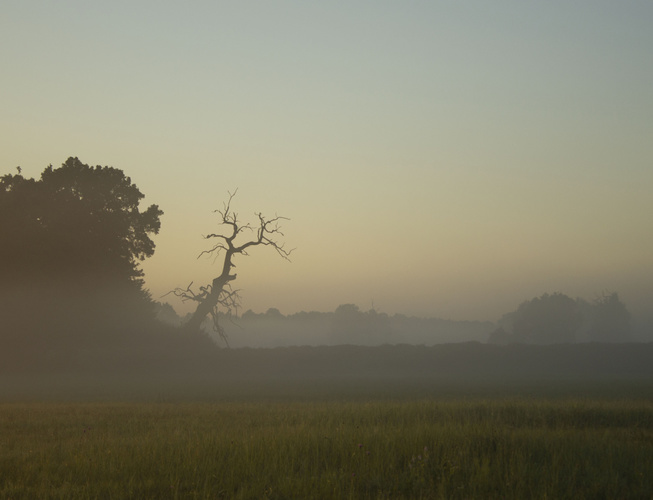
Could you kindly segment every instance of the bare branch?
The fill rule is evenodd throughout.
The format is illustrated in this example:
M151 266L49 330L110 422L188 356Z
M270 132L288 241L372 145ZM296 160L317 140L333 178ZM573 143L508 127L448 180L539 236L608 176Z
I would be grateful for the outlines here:
M257 230L257 239L245 243L234 249L234 253L239 253L246 255L247 248L259 245L269 246L273 247L280 256L286 260L290 261L289 257L293 250L286 250L283 244L278 243L275 239L277 235L284 236L280 226L280 221L286 221L290 220L288 217L276 216L271 219L267 219L259 212L255 214L259 220L259 226Z
M200 302L211 292L210 285L207 287L200 287L200 291L197 295L192 289L193 281L185 289L178 287L163 295L164 297L171 293L182 300L183 303L189 300Z
M198 260L203 255L207 254L208 255L215 253L215 258L219 255L222 250L227 251L228 249L229 248L221 243L216 245L212 248L211 249L202 251L197 257Z
M199 330L204 319L208 314L212 317L214 329L227 344L226 334L220 323L220 318L224 316L230 317L237 312L240 305L240 298L239 291L231 288L230 282L236 279L236 275L231 273L235 265L232 258L236 255L246 255L249 248L256 246L271 246L283 259L288 260L293 250L286 250L283 243L279 242L277 238L284 237L281 227L281 222L290 219L276 215L268 220L261 212L255 213L259 223L255 226L249 223L241 224L236 213L232 209L232 202L238 190L228 193L228 198L221 210L214 210L220 217L219 225L230 227L224 234L220 232L207 234L204 239L215 239L219 241L212 247L199 253L198 258L204 255L223 256L222 273L214 279L211 284L200 288L197 293L192 290L192 282L186 289L177 288L171 292L183 301L191 300L198 303L196 310L186 326L191 330ZM235 240L246 232L254 232L256 236L248 241L236 244Z

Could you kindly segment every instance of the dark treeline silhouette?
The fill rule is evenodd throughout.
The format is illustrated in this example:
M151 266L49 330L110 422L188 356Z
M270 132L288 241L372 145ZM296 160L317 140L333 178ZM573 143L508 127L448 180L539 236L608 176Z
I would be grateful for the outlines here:
M57 374L78 373L123 374L131 384L133 374L146 372L175 379L198 374L215 384L238 378L251 380L365 377L410 377L431 381L460 377L519 379L525 377L611 377L652 378L650 355L653 344L609 345L605 342L632 342L630 315L616 293L604 294L592 303L560 294L546 294L521 304L517 310L502 317L498 326L490 322L453 321L361 310L354 304L343 304L332 312L302 312L286 316L273 307L260 315L250 310L238 317L223 313L222 323L234 349L224 349L208 335L190 332L169 304L154 303L145 287L140 262L154 254L155 245L151 237L159 231L162 212L156 204L140 210L143 194L120 169L87 165L71 157L59 168L47 167L38 180L10 174L0 177L0 377L4 384L19 372ZM278 233L274 218L271 227L259 216L263 229L250 244L272 244L284 257L289 254L267 236ZM227 204L221 221L238 233L235 223ZM219 236L215 249L230 250L230 235ZM279 347L275 349L249 349L244 347ZM487 341L512 345L482 345Z
M373 309L363 311L353 304L342 304L332 312L300 312L284 316L277 308L270 308L264 314L248 310L238 317L225 314L221 323L231 347L268 347L341 345L345 344L370 346L404 344L430 345L455 342L480 341L485 342L495 326L492 322L466 321L455 321L432 318L411 317L401 314L390 315ZM159 319L175 325L182 325L187 320L177 316L172 306L166 303L159 305ZM211 332L211 325L207 321L204 326L205 331Z
M0 178L0 302L1 318L0 353L5 365L23 367L78 363L93 364L95 358L124 357L125 352L132 356L136 345L144 352L155 344L146 334L162 326L155 322L155 307L144 284L139 262L154 254L155 245L150 236L158 233L162 212L156 204L141 210L139 206L144 196L135 184L118 168L85 165L77 158L70 157L60 168L46 167L39 179L25 178L18 167L18 175L5 175Z
M232 347L265 347L347 345L373 346L402 344L425 345L464 342L487 342L495 344L550 344L594 342L624 343L647 340L646 332L634 335L629 311L616 293L604 293L592 302L580 298L574 299L560 293L546 294L522 303L516 311L504 314L498 323L475 321L456 321L433 318L412 317L401 314L389 315L372 309L364 311L354 304L342 304L332 312L300 312L284 316L276 307L259 314L249 309L240 316L223 315L223 326ZM164 321L178 325L186 321L178 316L168 303L159 305L159 317ZM205 322L204 328L208 333L211 327Z
M488 342L501 344L516 343L541 344L569 343L594 341L599 342L629 342L633 340L631 325L631 315L617 293L604 293L591 303L581 298L573 299L561 293L546 294L522 303L516 311L504 315L499 321L498 328L491 333Z

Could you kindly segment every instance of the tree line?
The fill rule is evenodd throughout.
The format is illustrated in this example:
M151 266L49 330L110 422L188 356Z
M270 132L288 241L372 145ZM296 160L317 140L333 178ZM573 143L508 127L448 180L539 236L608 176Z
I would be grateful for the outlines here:
M402 314L390 315L372 308L366 311L353 304L349 303L340 305L332 312L304 311L284 315L275 307L259 314L250 309L241 314L224 315L221 322L230 347L276 347L296 345L318 346L325 345L365 345L369 346L407 344L430 345L445 343L473 341L485 342L495 325L488 321L457 321L435 318L409 316ZM183 318L178 316L170 303L159 304L159 318L176 325L184 324L192 314ZM210 331L212 325L207 321L204 325L205 331Z
M212 317L215 330L221 333L220 316L239 306L239 293L230 286L236 276L232 271L236 255L246 255L248 249L260 245L273 248L280 256L287 259L291 252L280 242L282 217L268 218L257 212L257 224L242 222L231 206L235 193L231 194L222 211L218 209L220 230L204 237L217 243L204 252L224 257L221 272L207 284L194 288L192 284L172 291L177 297L196 302L196 311L183 327L183 335L175 328L176 340L171 341L171 328L166 328L156 318L161 306L154 301L145 286L141 262L154 254L155 244L152 238L160 231L162 211L157 204L141 207L144 194L121 169L107 166L90 166L71 156L58 169L49 164L37 179L23 176L21 167L17 167L17 173L0 176L0 358L19 360L24 353L31 359L69 359L73 356L88 356L89 352L99 350L121 352L139 350L149 356L168 340L174 352L184 351L178 339L186 346L195 344L202 352L215 345L200 333L200 325L207 316Z
M153 301L144 283L141 262L154 254L155 244L152 238L159 232L163 212L157 204L141 207L144 195L122 170L106 166L90 166L71 156L58 169L48 165L37 179L24 177L19 166L16 173L0 176L0 304L2 315L1 348L4 353L20 350L51 352L74 346L78 350L122 342L125 338L142 336L143 331L161 331L157 318L166 307ZM497 324L468 322L474 337L460 331L442 341L477 340L479 335L493 343L559 343L592 340L606 342L631 340L630 315L616 293L604 294L591 303L555 292L522 303L517 310L503 316ZM232 208L233 192L221 210L217 210L219 230L204 237L213 245L203 252L223 257L218 275L207 284L196 288L191 285L171 291L178 297L196 304L195 310L183 327L186 333L198 333L205 318L212 318L212 328L226 341L223 319L233 316L239 307L239 292L232 288L234 259L258 244L269 247L286 260L292 251L284 248L280 224L286 217L268 218L257 212L256 223L243 222ZM343 304L332 313L300 313L285 318L277 309L269 309L263 318L249 310L242 317L243 321L282 320L306 326L312 321L329 325L327 335L330 343L410 342L429 343L429 332L456 331L464 322L447 322L443 320L421 320L400 315L390 317L374 310L362 311L354 304ZM411 329L419 332L418 341L403 333Z
M162 211L154 204L142 210L139 205L144 196L135 184L120 169L98 166L92 167L71 156L60 168L46 167L39 179L25 178L19 167L16 175L7 174L0 178L0 274L2 278L0 292L5 336L17 342L53 343L59 340L83 342L90 333L102 329L102 335L117 335L126 327L151 320L154 312L150 295L145 288L140 262L154 254L155 245L151 237L159 232Z
M581 298L573 299L561 293L545 294L522 303L517 310L503 315L498 323L498 327L490 334L489 342L499 344L518 343L541 344L568 343L593 341L598 342L632 342L631 316L627 308L616 292L605 292L591 302Z
M373 308L365 311L354 304L342 304L331 312L305 311L284 315L275 307L259 314L250 309L239 315L232 314L223 318L224 332L232 346L271 347L298 345L389 345L405 344L430 345L473 341L497 344L532 344L536 345L593 342L633 342L634 338L631 325L631 315L617 293L604 292L591 302L581 298L573 299L557 291L551 295L547 293L524 302L514 311L503 315L496 323L488 321L456 321L437 318L407 316L403 314L388 315ZM179 326L188 319L179 317L169 303L158 304L159 318ZM209 330L210 326L207 322L204 327Z

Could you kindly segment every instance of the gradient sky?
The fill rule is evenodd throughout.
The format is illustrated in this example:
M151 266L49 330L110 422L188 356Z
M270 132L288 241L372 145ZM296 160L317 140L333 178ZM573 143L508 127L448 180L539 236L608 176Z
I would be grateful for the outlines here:
M19 164L25 176L38 177L43 168L77 155L84 163L120 167L164 213L155 256L144 264L147 284L155 298L175 287L208 282L220 271L211 260L195 258L207 245L200 235L217 231L215 210L237 188L234 206L244 220L258 211L290 217L284 227L288 248L296 248L290 264L265 248L236 261L244 308L262 312L273 306L287 314L302 310L328 311L345 302L385 312L456 319L496 320L529 298L556 291L590 299L605 290L616 291L635 314L648 312L653 302L653 3L648 0L485 1L140 1L93 2L4 0L0 6L0 174L13 173Z

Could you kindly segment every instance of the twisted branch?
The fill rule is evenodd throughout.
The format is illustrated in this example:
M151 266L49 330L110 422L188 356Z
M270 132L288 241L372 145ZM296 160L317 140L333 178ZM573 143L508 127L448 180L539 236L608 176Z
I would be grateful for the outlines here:
M199 330L201 324L208 313L212 316L214 329L228 346L226 334L219 320L223 316L231 317L240 308L240 299L239 290L234 290L229 283L236 279L236 274L231 274L231 270L235 265L232 258L237 254L248 255L248 249L255 246L270 246L284 259L290 261L290 256L294 249L286 250L284 244L278 242L277 237L285 235L281 230L280 222L290 219L276 215L269 220L261 212L255 213L259 224L255 227L249 223L243 224L239 223L238 214L230 208L232 201L237 192L229 193L228 201L223 204L223 209L213 211L219 214L220 218L219 225L228 226L227 234L213 233L205 235L203 239L218 239L217 243L207 250L202 251L197 258L206 255L213 256L215 261L219 255L224 255L221 274L213 280L212 284L200 287L197 293L192 290L192 281L185 289L177 288L171 292L183 301L191 300L199 305L188 323L190 329ZM256 236L252 239L237 245L235 241L244 232L255 232ZM219 312L218 307L224 308L226 313Z

